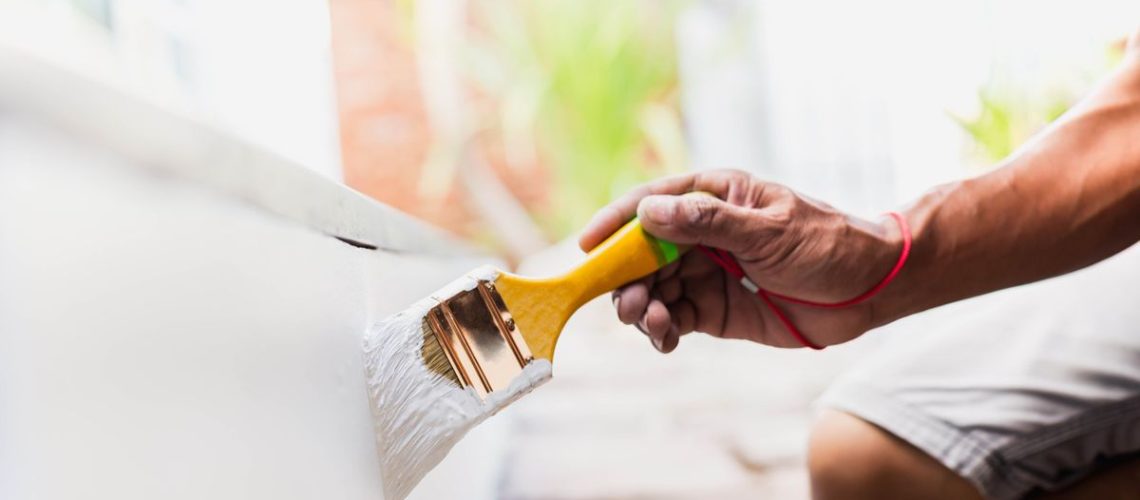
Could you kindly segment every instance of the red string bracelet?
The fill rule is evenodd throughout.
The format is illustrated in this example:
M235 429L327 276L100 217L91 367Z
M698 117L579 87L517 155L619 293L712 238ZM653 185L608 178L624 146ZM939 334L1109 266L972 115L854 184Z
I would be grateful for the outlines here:
M820 351L824 347L814 343L801 333L794 324L772 299L775 298L797 304L830 309L847 307L864 302L879 293L897 277L908 259L912 245L912 235L904 217L897 212L888 212L887 215L891 216L898 224L903 236L903 247L895 264L886 276L867 291L851 299L833 303L816 302L787 296L768 291L760 287L747 276L735 257L725 250L698 245L698 249L721 267L729 274L738 279L743 287L759 296L789 333L803 346Z

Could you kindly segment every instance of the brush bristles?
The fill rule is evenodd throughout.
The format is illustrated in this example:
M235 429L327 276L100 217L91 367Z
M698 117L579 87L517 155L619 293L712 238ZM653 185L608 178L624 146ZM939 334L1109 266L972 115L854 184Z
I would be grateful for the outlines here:
M462 387L462 383L447 356L444 349L439 343L439 339L426 317L421 323L423 340L422 355L426 368L430 371L450 380L458 386Z

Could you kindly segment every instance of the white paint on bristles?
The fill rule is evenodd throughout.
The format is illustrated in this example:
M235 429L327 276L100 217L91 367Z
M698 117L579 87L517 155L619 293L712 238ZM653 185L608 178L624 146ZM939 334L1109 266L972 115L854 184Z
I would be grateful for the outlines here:
M403 500L422 478L443 459L450 450L470 429L548 380L553 372L550 362L542 359L531 361L508 387L491 393L482 401L472 388L459 388L451 381L426 369L422 356L422 321L429 310L439 304L441 299L475 287L480 280L493 281L499 275L496 269L486 266L476 269L402 312L380 322L370 329L364 340L365 363L386 500Z

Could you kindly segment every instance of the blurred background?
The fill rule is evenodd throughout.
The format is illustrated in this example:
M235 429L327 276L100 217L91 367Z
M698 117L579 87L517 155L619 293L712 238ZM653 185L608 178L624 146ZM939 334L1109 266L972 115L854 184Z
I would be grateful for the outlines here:
M7 13L0 22L5 38L199 116L239 136L301 162L368 195L516 260L573 234L599 206L640 181L689 169L740 167L859 213L873 213L909 198L933 184L984 169L1061 112L1114 64L1139 7L1124 0L1095 0L1082 5L1024 0L972 0L914 5L904 1L874 0L852 4L836 0L547 0L543 1L307 0L293 2L197 0L0 0Z
M940 2L922 6L900 1L683 0L579 1L309 0L296 2L183 0L1 0L9 12L1 24L8 37L137 88L139 92L194 111L238 135L304 163L371 196L517 260L574 232L598 206L640 181L692 168L741 167L851 210L870 213L908 198L932 184L990 165L1066 107L1113 64L1137 7L1124 0L1096 0L1086 5L1022 0Z
M551 272L578 258L572 236L599 206L641 181L693 169L738 167L868 217L905 201L936 184L988 169L1070 106L1120 59L1124 37L1140 23L1140 4L1134 1L961 0L938 2L810 0L294 0L0 0L0 39L193 116L448 231L532 273ZM837 375L890 332L820 354L777 351L692 337L670 358L654 354L644 340L615 324L605 304L592 304L564 334L554 383L497 418L510 420L510 442L495 473L502 498L801 498L807 493L801 460L811 401Z

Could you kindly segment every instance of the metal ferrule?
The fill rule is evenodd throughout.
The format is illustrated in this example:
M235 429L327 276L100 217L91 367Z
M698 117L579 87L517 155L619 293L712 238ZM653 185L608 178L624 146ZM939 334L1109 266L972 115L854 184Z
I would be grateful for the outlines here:
M427 318L428 324L435 334L449 361L463 385L473 387L480 397L484 398L491 392L508 387L533 357L492 281L479 281L475 287L469 290L460 290L446 297L436 297L441 302L429 311Z

